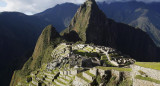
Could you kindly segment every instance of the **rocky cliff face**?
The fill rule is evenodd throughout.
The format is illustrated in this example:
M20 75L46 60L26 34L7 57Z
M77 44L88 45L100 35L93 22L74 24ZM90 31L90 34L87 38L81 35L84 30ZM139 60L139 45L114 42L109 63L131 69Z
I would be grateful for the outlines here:
M154 58L151 57L157 57L159 56L158 53L159 50L151 39L146 33L139 29L126 25L127 24L118 23L110 19L106 18L105 14L99 9L95 1L93 0L87 0L78 10L73 19L69 27L61 33L62 35L66 34L70 35L70 31L71 32L75 31L81 40L86 42L87 43L93 43L97 45L100 45L109 46L117 49L132 56L133 57L137 60L142 61L150 61L154 59ZM152 51L154 52L149 52Z

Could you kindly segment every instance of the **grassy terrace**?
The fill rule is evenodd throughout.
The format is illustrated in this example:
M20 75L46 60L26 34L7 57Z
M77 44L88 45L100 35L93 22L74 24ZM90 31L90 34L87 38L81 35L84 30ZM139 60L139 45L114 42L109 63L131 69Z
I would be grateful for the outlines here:
M62 84L66 85L67 84L63 82L58 79L56 79L56 81Z
M140 75L138 75L134 78L138 79L150 81L155 83L160 84L160 80L153 79L149 77L144 77Z
M96 76L88 71L90 70L84 72L86 73L92 77L94 77Z
M112 70L123 71L132 71L132 69L130 68L124 68L112 67L101 67L100 66L96 67L96 68L104 70L111 70L114 69Z
M135 64L142 67L149 68L157 70L160 70L160 62L136 62Z
M59 85L58 85L54 82L51 83L55 86L61 86Z
M63 77L59 77L57 78L62 78L64 80L68 82L70 82L70 80L66 79Z
M74 50L73 53L76 54L83 55L81 56L94 57L98 56L100 55L96 52L87 52L83 50Z
M77 74L78 77L89 83L91 82L91 81L87 79L84 77L83 77L82 73Z

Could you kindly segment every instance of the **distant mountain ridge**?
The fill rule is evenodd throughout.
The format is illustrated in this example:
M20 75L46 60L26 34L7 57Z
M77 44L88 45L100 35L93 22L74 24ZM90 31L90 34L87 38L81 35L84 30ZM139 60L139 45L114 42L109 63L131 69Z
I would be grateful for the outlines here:
M0 55L1 59L1 63L0 64L2 65L1 69L6 69L10 71L11 72L2 71L1 75L2 77L2 84L3 86L3 82L6 83L4 81L8 81L9 83L9 79L5 80L4 78L3 80L3 75L6 76L5 73L10 74L10 78L13 70L17 69L17 66L19 66L19 61L23 63L32 54L32 50L40 33L45 26L49 24L53 24L57 31L60 32L66 28L67 28L72 18L77 11L79 5L77 5L70 3L63 3L65 4L56 5L58 6L49 9L41 13L36 14L32 16L28 16L22 13L12 12L1 12L0 17L0 50L1 54ZM146 32L147 32L157 45L159 45L160 41L159 42L160 38L160 33L159 29L160 27L160 23L159 25L160 20L159 16L160 12L159 7L160 7L160 3L154 3L146 4L141 2L137 2L133 1L134 2L127 2L123 3L119 2L109 4L105 3L98 3L99 8L106 14L108 18L114 19L116 21L129 24L139 28ZM77 36L74 31L71 33ZM28 55L28 51L30 51L29 53ZM74 38L73 35L72 38ZM145 20L143 21L140 20ZM7 53L10 52L9 54ZM23 59L24 61L21 60Z
M67 28L72 18L77 10L79 6L72 3L67 3L63 4L54 6L56 7L50 8L40 13L33 15L35 16L45 20L46 21L50 22L50 24L51 24L56 28L58 32L60 32L66 28L66 26Z
M131 81L123 82L122 85L127 84L124 86L129 86L133 84L132 82L137 74L137 71L142 71L137 68L131 67L131 63L133 67L135 62L134 58L138 61L160 61L159 54L160 48L156 47L152 39L144 32L140 29L122 23L118 23L111 19L107 18L105 14L99 8L95 1L96 0L87 0L84 4L80 6L67 29L61 32L61 35L56 31L54 27L50 25L45 28L40 35L35 47L34 52L27 62L26 62L21 70L16 70L13 75L12 80L10 84L11 86L22 85L43 85L71 85L75 86L80 85L84 86L85 85L94 85L98 86L103 82L96 83L100 81L94 78L94 75L90 74L94 68L94 67L98 66L98 68L102 67L106 67L108 69L101 69L99 74L108 74L101 77L108 76L103 79L107 81L103 83L105 85L110 82L111 77L110 74L115 76L113 72L109 72L109 70L120 68L120 69L117 75L119 79L112 79L120 81L117 83L113 82L113 84L117 84L117 86L121 86L122 81L120 78L125 78L123 79L131 78L127 75L132 76ZM134 75L128 73L135 69L138 69ZM127 67L128 71L125 75L122 71L125 71L123 67ZM66 74L69 78L60 79L60 77L65 76ZM91 68L93 69L88 71L89 73L85 74L85 71ZM66 80L64 79L71 80L71 82L62 82ZM144 78L149 76L142 74L139 72ZM122 53L123 53L127 54L131 56L122 55ZM73 71L75 77L71 76ZM99 70L95 70L94 73L97 73ZM116 50L123 51L121 53ZM91 84L91 81L96 82ZM78 71L74 71L75 68ZM72 77L74 78L72 83ZM75 39L71 39L71 37ZM80 79L77 77L81 77ZM155 79L149 78L153 80ZM117 73L117 71L114 72ZM86 75L89 74L89 76Z
M160 11L155 7L160 7L160 3L152 3L146 4L142 2L130 1L132 2L127 2L123 3L121 2L117 2L109 4L108 5L104 3L100 5L99 5L101 9L105 12L105 15L106 13L108 17L113 19L119 22L126 23L135 27L138 27L149 34L152 39L156 44L158 47L160 43L160 27L158 22L160 22Z
M106 17L113 19L118 22L126 23L132 26L137 27L138 27L149 34L152 39L156 44L158 47L160 44L160 30L159 32L160 24L157 22L160 22L160 10L156 8L159 7L160 7L160 3L151 3L147 4L142 2L131 1L129 2L115 2L110 4L104 3L106 2L100 3L98 3L99 8L108 16ZM70 24L68 22L70 21L73 16L79 6L74 4L69 3L65 3L49 9L44 12L40 13L37 15L34 16L39 16L40 15L45 18L46 16L47 18L48 14L53 14L57 16L51 16L55 18L55 19L48 19L54 22L56 22L60 19L61 20L57 22L61 22L60 28L59 26L55 26L59 32L60 31L64 29L62 28L68 28L65 26L67 26L66 24ZM65 10L64 11L65 13L61 13L58 11L59 16L53 13L56 13L57 9ZM67 13L68 14L67 15L63 15L64 16L62 20L60 17L61 15L62 17L62 14L66 14ZM66 6L70 5L69 7L71 8L67 9L68 13L67 11L66 13L66 7ZM64 19L68 19L67 23L66 22ZM141 21L139 20L143 18L143 21ZM73 13L74 14L72 14L69 13Z

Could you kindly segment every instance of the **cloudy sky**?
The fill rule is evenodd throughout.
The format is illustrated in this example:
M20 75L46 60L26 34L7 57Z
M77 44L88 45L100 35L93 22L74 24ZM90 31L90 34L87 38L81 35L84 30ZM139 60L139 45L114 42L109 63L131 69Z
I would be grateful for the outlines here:
M76 4L80 4L84 2L86 0L0 0L0 12L7 11L15 11L22 12L29 15L44 11L45 10L48 8L54 7L55 5L60 4L67 2L71 2ZM118 1L131 1L129 0L97 0L95 1L101 2L106 1L108 3ZM143 1L147 3L155 1L153 2L160 2L160 0L136 0L139 1Z

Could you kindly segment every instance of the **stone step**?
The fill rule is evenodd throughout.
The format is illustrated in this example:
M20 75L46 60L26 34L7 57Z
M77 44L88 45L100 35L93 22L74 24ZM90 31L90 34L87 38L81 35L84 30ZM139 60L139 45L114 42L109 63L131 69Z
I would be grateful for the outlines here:
M59 77L64 79L68 81L70 81L72 78L69 76L59 76ZM66 78L67 77L69 78Z
M55 74L44 72L44 76L45 75L53 77L55 76Z
M82 73L83 77L84 77L89 80L92 81L94 80L95 75L89 72L90 71L86 71Z
M58 79L66 84L69 84L70 81L61 77L58 77Z
M59 85L58 85L54 82L52 82L53 86L61 86Z
M46 81L51 82L52 82L52 79L51 79L47 77L48 78L45 78Z
M90 83L89 80L83 78L85 77L81 76L83 77L75 76L75 81L74 79L73 84L76 83L77 84L78 82L79 86L87 86L85 85Z
M56 79L57 80L54 80L55 83L60 86L67 86L65 84Z
M45 80L43 81L47 86L49 83L49 82Z
M38 81L34 80L32 80L32 82L34 85L38 85Z
M37 85L36 85L31 82L30 84L29 82L29 86L39 86ZM21 86L22 86L22 85L21 84Z
M97 76L97 73L98 69L97 68L93 68L89 70L90 73L96 76Z
M68 80L72 80L72 77L68 76L61 75L58 77L63 77L63 78Z
M52 76L47 76L47 78L51 79L55 78Z

